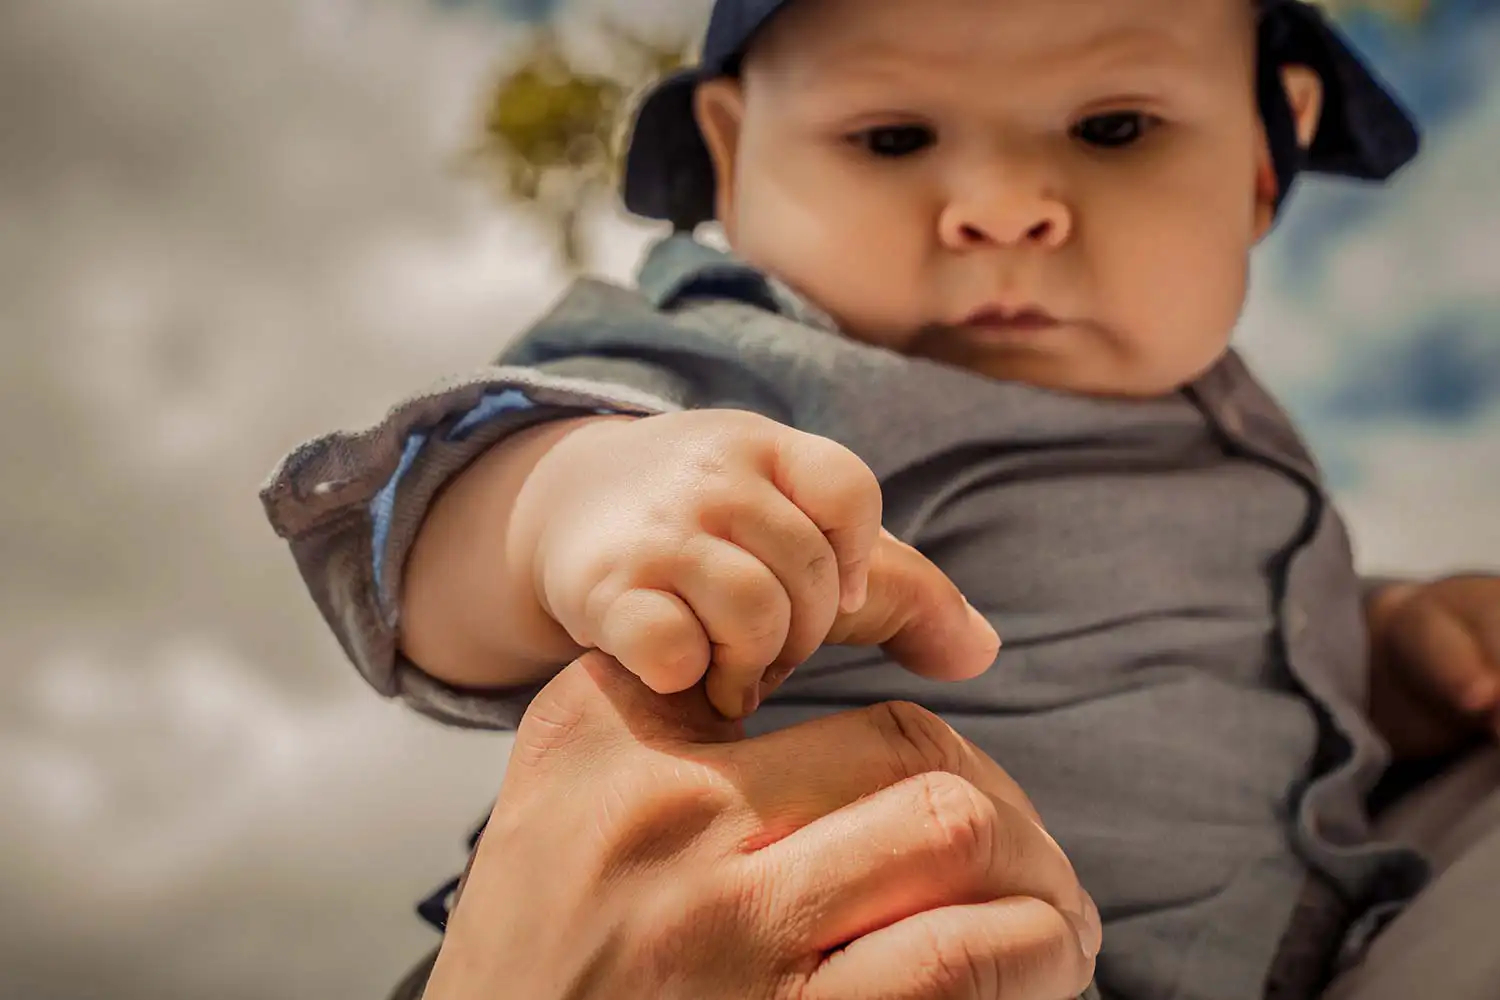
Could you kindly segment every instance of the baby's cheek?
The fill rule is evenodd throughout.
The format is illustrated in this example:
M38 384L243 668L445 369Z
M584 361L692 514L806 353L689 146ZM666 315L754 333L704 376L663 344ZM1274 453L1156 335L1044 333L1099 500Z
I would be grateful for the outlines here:
M799 292L831 316L842 330L855 339L899 350L927 320L921 309L922 297L911 273L895 266L892 259L877 261L859 258L846 251L834 267L821 266L815 275L807 275Z
M1177 246L1158 245L1155 252L1122 265L1109 283L1107 326L1125 342L1123 346L1149 389L1171 391L1197 378L1224 354L1243 307L1246 289L1246 256L1222 244L1206 245L1195 241Z

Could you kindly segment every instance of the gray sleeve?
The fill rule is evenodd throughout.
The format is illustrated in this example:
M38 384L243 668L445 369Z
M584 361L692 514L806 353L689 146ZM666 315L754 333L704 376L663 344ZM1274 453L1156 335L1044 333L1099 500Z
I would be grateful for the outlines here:
M526 367L496 366L438 385L398 404L377 424L359 431L331 433L300 446L278 465L260 495L272 528L286 541L313 600L350 660L374 689L442 722L468 728L514 728L537 689L462 692L437 682L398 653L399 587L406 556L425 514L439 490L471 462L505 436L542 421L603 411L647 415L680 409L684 389L670 373L652 365L621 359L574 357ZM504 410L470 427L460 427L463 416L474 413L486 400L513 393L527 405ZM375 504L385 502L382 533L376 530Z

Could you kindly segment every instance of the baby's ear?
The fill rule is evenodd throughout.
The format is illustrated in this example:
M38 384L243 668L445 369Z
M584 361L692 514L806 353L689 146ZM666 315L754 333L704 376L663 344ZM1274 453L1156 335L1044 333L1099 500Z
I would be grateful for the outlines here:
M695 117L712 162L716 181L715 208L717 219L732 241L737 158L745 112L744 87L738 79L721 77L705 81L698 86L694 98Z
M1310 147L1317 133L1323 110L1325 92L1322 78L1308 66L1290 65L1282 68L1282 81L1293 116L1299 145L1305 150Z
M1304 150L1310 147L1317 133L1322 116L1325 90L1321 77L1311 68L1301 65L1288 65L1281 69L1282 84L1287 97L1299 146ZM1268 144L1262 143L1256 179L1256 240L1264 237L1273 224L1280 183Z

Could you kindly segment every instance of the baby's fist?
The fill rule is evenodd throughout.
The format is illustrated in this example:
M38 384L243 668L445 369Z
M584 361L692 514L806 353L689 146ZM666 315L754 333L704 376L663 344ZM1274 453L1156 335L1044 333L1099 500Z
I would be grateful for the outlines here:
M737 718L754 709L767 670L782 674L807 658L825 640L840 610L853 611L864 603L872 549L880 533L881 495L875 476L851 451L829 441L743 411L699 410L643 418L595 421L570 434L539 463L517 505L516 531L535 534L533 571L540 603L580 646L606 651L659 693L684 691L706 675L709 696L722 713Z

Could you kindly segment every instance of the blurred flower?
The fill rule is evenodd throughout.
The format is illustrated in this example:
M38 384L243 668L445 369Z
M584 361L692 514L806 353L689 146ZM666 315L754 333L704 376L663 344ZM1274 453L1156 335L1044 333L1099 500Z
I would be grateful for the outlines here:
M645 40L604 20L600 27L623 70L610 75L583 70L570 60L552 29L541 29L525 60L496 84L487 96L482 138L470 161L498 183L502 195L531 209L556 230L563 260L570 269L581 270L588 256L579 230L583 211L601 195L613 192L622 147L624 111L632 95L657 78L685 64L689 57L687 45Z

